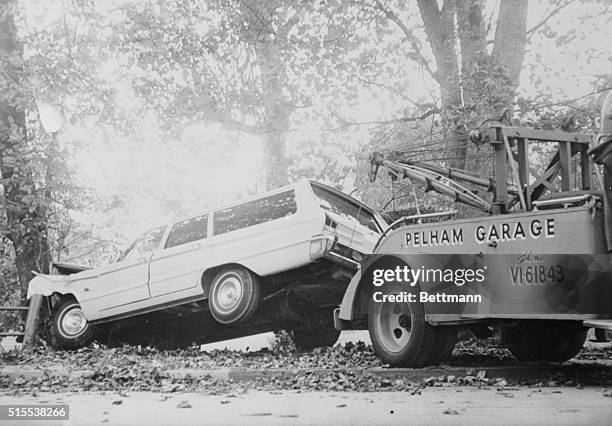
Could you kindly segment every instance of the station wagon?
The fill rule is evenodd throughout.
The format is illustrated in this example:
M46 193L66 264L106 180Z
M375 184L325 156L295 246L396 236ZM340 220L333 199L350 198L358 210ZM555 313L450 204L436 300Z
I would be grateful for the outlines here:
M304 180L289 186L228 205L179 219L147 231L134 241L116 262L100 267L89 269L56 263L55 269L61 276L38 275L30 283L28 295L41 294L50 300L50 341L57 347L78 347L87 343L114 324L136 317L149 318L151 313L165 313L166 322L173 322L168 313L184 314L197 312L212 320L207 327L194 327L199 330L192 338L185 328L177 332L184 342L223 339L225 331L232 335L284 329L290 330L299 346L307 348L333 343L338 334L333 327L333 308L339 304L345 289L364 255L370 253L387 224L375 211L352 197L320 183ZM213 338L206 328L221 330Z

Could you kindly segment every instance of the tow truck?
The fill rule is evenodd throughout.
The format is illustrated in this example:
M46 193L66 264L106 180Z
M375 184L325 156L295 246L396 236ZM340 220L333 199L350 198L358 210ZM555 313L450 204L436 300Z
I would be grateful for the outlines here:
M337 330L368 329L376 354L391 366L416 367L443 362L450 357L460 328L469 328L479 337L487 337L508 348L519 361L562 362L575 356L583 346L589 328L594 327L599 341L612 326L612 93L606 97L602 108L601 131L595 141L593 135L567 131L534 129L493 122L469 132L469 140L490 151L495 175L489 178L466 171L405 157L400 154L372 154L370 180L375 179L380 169L386 169L394 182L407 178L424 186L426 190L449 196L457 203L464 204L481 211L476 217L456 219L457 210L403 217L394 222L380 237L371 256L366 259L350 282L340 306L333 313ZM547 165L538 172L532 158L535 151L551 153Z

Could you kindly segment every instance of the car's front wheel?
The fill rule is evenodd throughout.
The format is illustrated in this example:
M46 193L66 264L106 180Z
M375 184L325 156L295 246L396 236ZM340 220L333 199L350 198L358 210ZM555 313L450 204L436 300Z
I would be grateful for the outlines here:
M230 267L223 270L217 274L213 281L209 291L209 306L211 314L216 321L222 324L233 324L246 321L251 318L259 306L261 295L260 284L257 278L249 271L242 267Z
M52 318L50 331L51 343L52 346L59 349L73 349L85 346L94 340L96 334L94 328L89 324L81 307L78 302L73 299L65 299L59 303Z

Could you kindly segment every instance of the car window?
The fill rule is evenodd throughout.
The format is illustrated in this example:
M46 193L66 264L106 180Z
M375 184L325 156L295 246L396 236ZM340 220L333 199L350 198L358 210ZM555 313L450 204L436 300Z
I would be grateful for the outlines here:
M203 215L196 217L187 219L178 223L174 224L170 231L170 232L164 248L168 248L188 243L206 238L208 215Z
M132 243L121 260L127 260L136 258L137 256L153 252L158 248L165 230L167 226L164 226L147 231Z
M316 197L318 198L320 204L323 209L343 216L352 218L371 230L380 233L381 229L372 212L359 204L351 200L348 196L344 197L315 185L311 185Z
M294 190L290 190L281 193L272 195L218 211L214 213L214 234L217 235L262 223L288 216L296 213L297 209Z

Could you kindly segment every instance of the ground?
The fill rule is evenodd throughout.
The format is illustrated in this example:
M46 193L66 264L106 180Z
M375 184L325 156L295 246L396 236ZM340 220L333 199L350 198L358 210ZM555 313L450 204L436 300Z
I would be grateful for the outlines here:
M340 392L248 391L236 394L212 395L196 393L163 394L147 392L132 392L120 395L115 392L43 394L33 397L18 398L0 395L0 404L33 404L42 402L70 404L71 425L103 424L137 424L158 425L179 424L183 425L210 424L296 425L311 424L358 424L377 425L406 424L454 425L539 424L571 425L584 424L609 424L612 414L611 399L599 388L584 389L551 387L547 388L517 388L501 391L491 388L453 387L449 388L426 388L417 394L402 392ZM37 424L19 421L18 425Z
M71 424L330 424L467 424L612 424L612 345L589 342L576 358L564 364L519 364L506 349L493 346L482 340L472 339L459 342L448 364L420 369L393 369L381 363L367 342L355 342L346 336L333 348L300 353L278 341L263 346L252 339L244 341L171 351L161 351L146 347L129 347L111 348L95 345L76 351L57 351L41 348L28 352L13 350L0 353L0 404L70 404Z

